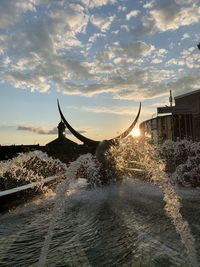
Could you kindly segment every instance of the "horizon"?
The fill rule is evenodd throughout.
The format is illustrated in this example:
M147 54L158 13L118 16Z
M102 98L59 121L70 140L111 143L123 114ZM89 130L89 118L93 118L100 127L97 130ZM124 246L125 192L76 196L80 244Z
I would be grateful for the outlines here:
M0 70L1 74L0 93L0 145L25 144L37 144L44 145L57 137L57 126L60 120L56 102L58 97L64 115L70 124L89 138L100 140L112 138L125 130L136 116L140 102L142 102L142 108L139 122L149 119L156 113L156 107L169 104L169 91L172 90L173 97L193 91L200 88L200 52L197 46L200 41L200 8L197 0L161 0L157 1L105 0L81 0L63 1L17 0L13 1L1 0L0 5L0 55L1 63ZM66 137L72 140L77 141L72 135L67 132Z

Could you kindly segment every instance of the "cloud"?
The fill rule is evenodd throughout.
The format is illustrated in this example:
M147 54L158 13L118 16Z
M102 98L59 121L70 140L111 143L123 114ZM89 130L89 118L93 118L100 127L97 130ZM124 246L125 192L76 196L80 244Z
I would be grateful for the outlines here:
M166 83L170 78L173 74L173 71L169 70L161 70L151 67L141 68L134 68L128 71L121 72L121 75L117 75L113 76L110 80L118 89L115 94L115 99L137 100L153 98L158 96L162 96L166 94Z
M153 64L157 64L162 63L164 59L165 59L167 54L168 54L168 51L166 49L162 48L158 49L154 52L154 53L152 57L152 59L151 63Z
M151 62L151 63L156 64L162 63L163 61L163 60L158 58L154 58Z
M45 130L39 127L22 126L19 126L18 125L17 130L22 131L26 131L36 133L42 135L56 135L58 134L58 130L57 127L55 127L49 130ZM71 132L69 130L65 130L65 133L71 135ZM82 133L86 133L86 131L80 130L77 132Z
M121 12L122 11L126 11L127 9L127 7L125 6L119 5L118 7L118 11Z
M134 118L135 115L137 114L138 110L139 103L138 102L138 106L134 107L120 106L106 106L80 107L80 109L86 112L95 113L97 113L102 114L100 113L110 114L118 116L130 116ZM148 108L144 106L142 106L142 112L141 110L140 120L143 120L147 118L152 115L155 111L154 108Z
M118 1L116 0L81 0L81 2L89 8L91 9L101 7L107 5L112 5L116 3Z
M2 28L2 29L8 26L12 25L17 22L21 18L21 14L26 12L29 11L35 12L36 11L35 6L33 1L14 0L8 0L10 1L5 0L1 0L0 7L1 5L0 12L0 28Z
M188 33L184 33L181 39L182 40L184 40L190 38L190 35Z
M200 8L198 5L194 4L191 6L183 6L176 3L176 1L172 0L168 0L165 4L158 8L151 10L150 13L155 21L155 23L158 29L162 31L173 30L180 28L182 26L190 25L194 23L197 23L200 19Z
M181 27L193 24L199 22L200 18L200 8L196 1L188 1L166 0L162 5L156 8L154 7L155 1L150 2L143 5L144 9L145 8L151 9L145 16L141 17L137 25L133 28L131 30L132 33L137 36L154 35L158 30L164 32L170 30L176 30Z
M97 113L101 113L112 114L122 116L128 116L133 114L137 112L136 109L130 108L129 108L126 106L122 107L114 106L105 107L107 106L97 106L93 107L81 107L81 110L83 110L87 112Z
M45 93L51 90L56 90L65 94L85 96L89 97L107 92L112 98L125 99L133 99L150 98L165 94L167 86L176 78L182 85L180 77L186 76L185 71L188 68L195 71L199 68L199 53L188 49L178 52L174 57L177 47L181 50L182 45L176 45L166 38L165 31L172 30L195 23L199 20L199 8L196 1L184 0L170 0L162 1L166 5L162 5L157 1L146 2L143 7L149 10L142 10L144 15L139 16L133 21L129 19L139 14L138 10L133 10L126 15L127 10L121 1L109 0L52 1L32 0L12 0L8 1L2 0L0 4L0 19L1 23L0 42L1 65L0 67L1 81L6 81L16 88L24 88ZM184 39L188 38L189 29L183 29L180 34L177 30L177 37ZM167 42L161 42L164 46L160 47L161 43L156 41L161 37ZM139 38L155 34L155 38ZM172 52L167 50L166 46L174 48ZM196 80L191 85L195 90L196 86ZM131 28L132 22L136 23L135 27ZM117 6L106 6L107 5L114 5L119 2ZM197 33L194 40L198 39ZM195 74L194 79L198 79Z
M153 1L147 2L144 4L143 3L143 8L147 9L151 9L154 5L155 4L155 0L151 0Z
M9 7L9 11L14 4L24 12L19 13L19 18L13 22L16 25L14 30L10 29L11 25L7 23L0 36L0 50L2 50L3 60L1 75L2 80L10 82L15 88L27 88L33 91L46 92L50 90L52 83L59 89L63 88L68 81L76 79L86 79L91 76L86 68L82 64L82 60L73 55L72 48L77 47L81 47L81 42L77 39L77 34L84 33L89 20L89 16L83 6L65 1L58 1L53 4L49 4L47 9L41 12L41 14L37 13L28 20L22 15L26 12L32 10L34 11L39 3L39 1L17 1L4 1L0 3ZM11 31L11 34L7 35L7 31ZM31 6L27 4L31 2ZM9 2L10 4L3 4ZM9 69L7 66L9 62Z
M136 64L141 65L144 61L144 59L152 54L155 49L155 47L153 45L145 43L146 42L137 41L139 42L124 43L118 44L114 46L109 48L109 51L112 56L114 63L118 65L119 66L125 65L127 66L131 64Z
M105 34L99 33L94 33L94 35L89 38L88 41L89 42L95 43L97 40L97 39L101 38L105 38L107 36Z
M18 126L17 129L17 130L22 131L34 132L35 133L45 135L54 135L58 133L58 131L57 127L52 128L54 129L49 130L45 130L41 128L37 127L22 126Z
M118 91L118 95L115 95L117 99L137 100L141 100L143 95L144 99L154 98L160 96L164 96L168 93L170 89L174 93L172 94L177 95L198 89L200 88L200 75L198 72L186 74L185 72L181 73L175 77L168 79L173 74L168 71L161 71L160 73L154 69L146 70L147 71L141 70L136 72L132 72L131 78L129 74L129 79L123 81L123 83L119 84L119 88L120 87L128 88L120 91ZM159 77L160 74L160 79Z
M122 44L121 47L122 51L130 58L137 59L142 57L146 57L150 55L155 49L155 47L153 45L145 43L146 42L137 41L139 42L130 43L126 44Z
M137 17L140 13L140 11L138 10L133 10L126 15L126 20L129 20L133 17Z
M138 37L149 35L153 35L157 31L154 19L150 16L145 16L141 17L137 25L131 29L132 34L137 36Z
M192 69L196 69L200 68L200 55L197 50L196 52L194 47L189 47L191 48L185 49L182 52L181 50L181 54L179 58L172 58L168 61L166 62L166 66L170 66L175 65L185 67Z
M116 17L115 15L108 17L104 18L106 17L101 17L96 15L92 15L90 19L91 23L101 30L103 32L105 32L109 30Z
M196 72L187 74L183 73L180 77L178 77L170 82L169 82L167 86L168 90L171 89L174 93L174 95L177 95L192 91L200 88L200 74L199 72Z

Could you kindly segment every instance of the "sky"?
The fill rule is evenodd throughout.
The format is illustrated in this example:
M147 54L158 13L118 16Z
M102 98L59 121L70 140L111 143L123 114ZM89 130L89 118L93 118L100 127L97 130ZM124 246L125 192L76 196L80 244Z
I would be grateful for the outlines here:
M197 48L200 38L200 0L153 0L147 1L117 0L0 0L0 137L0 145L25 144L46 144L57 137L57 126L60 120L56 102L58 97L63 112L66 118L73 127L89 138L100 140L114 137L125 130L131 123L137 113L139 102L142 101L142 108L140 122L155 116L156 108L168 104L169 90L171 90L174 96L200 89L200 52ZM66 130L66 137L76 140L69 134Z

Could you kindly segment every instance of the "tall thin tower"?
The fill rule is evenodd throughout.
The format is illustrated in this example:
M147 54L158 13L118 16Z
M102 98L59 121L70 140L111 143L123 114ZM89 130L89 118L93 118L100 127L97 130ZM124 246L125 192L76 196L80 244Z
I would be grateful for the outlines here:
M170 107L172 107L173 103L172 93L170 89L170 94L169 99Z

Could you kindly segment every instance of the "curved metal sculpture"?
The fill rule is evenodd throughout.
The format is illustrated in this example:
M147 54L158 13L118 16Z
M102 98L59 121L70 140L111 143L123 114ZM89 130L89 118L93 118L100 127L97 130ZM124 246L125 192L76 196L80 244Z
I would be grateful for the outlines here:
M57 101L58 107L61 118L64 123L70 132L78 139L86 145L94 147L98 147L98 145L102 142L100 141L96 141L88 138L84 136L77 131L68 123L63 114L60 107L58 99ZM127 136L128 136L135 126L138 120L140 114L141 108L141 103L140 101L139 109L137 115L135 119L128 129L118 136L114 138L107 140L106 141L110 144L114 144L119 142L119 140L124 138Z
M85 144L89 146L98 146L99 142L100 141L95 141L86 137L82 135L77 131L68 123L63 114L60 108L59 101L57 100L58 107L61 118L65 125L72 134L78 139Z

